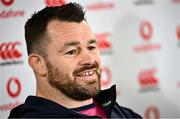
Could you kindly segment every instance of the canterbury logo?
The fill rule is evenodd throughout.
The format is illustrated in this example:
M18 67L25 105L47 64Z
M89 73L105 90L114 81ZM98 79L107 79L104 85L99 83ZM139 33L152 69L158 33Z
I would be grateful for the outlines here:
M53 6L60 6L66 4L66 1L64 0L45 0L46 5L50 7Z
M139 77L139 81L142 86L150 85L154 85L158 84L158 80L156 76L155 77L155 73L158 72L154 69L149 69L151 70L145 70L141 72L140 71Z
M0 59L7 60L5 59L10 59L19 58L23 55L17 50L17 46L21 45L21 43L17 41L18 42L14 42L4 43L0 44Z
M107 39L107 36L108 38L111 34L107 32L103 33L97 34L95 36L98 42L98 47L101 49L108 49L112 47L111 41L110 43Z
M176 30L177 32L177 37L180 42L180 25L178 25Z

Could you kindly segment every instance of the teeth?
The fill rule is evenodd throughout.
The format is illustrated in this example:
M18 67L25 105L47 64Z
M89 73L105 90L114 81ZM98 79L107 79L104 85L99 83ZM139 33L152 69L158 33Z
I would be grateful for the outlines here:
M84 76L88 76L92 74L93 74L94 71L88 71L86 72L85 72L80 75L81 77Z

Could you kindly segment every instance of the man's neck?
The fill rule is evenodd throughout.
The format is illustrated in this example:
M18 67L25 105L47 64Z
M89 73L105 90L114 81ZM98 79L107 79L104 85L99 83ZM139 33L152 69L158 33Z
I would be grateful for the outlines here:
M82 101L78 101L68 98L61 98L63 97L59 98L57 96L55 97L54 97L50 96L52 97L42 95L39 93L38 93L35 95L43 98L48 99L57 103L67 108L71 109L72 108L76 108L91 104L93 103L93 99L92 98L87 100Z

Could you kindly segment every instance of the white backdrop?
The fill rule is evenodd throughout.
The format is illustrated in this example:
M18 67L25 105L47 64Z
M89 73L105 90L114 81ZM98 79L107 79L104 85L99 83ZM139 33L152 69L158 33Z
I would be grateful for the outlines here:
M83 0L75 0L82 4L86 10L86 17L93 30L96 35L101 52L103 70L102 75L102 84L104 89L109 87L113 84L116 84L117 88L118 101L120 105L128 107L132 109L144 117L161 118L180 118L180 38L180 0L91 0L87 1ZM35 95L35 80L34 75L30 67L28 66L26 48L24 36L24 24L34 11L38 11L48 5L67 3L74 0L0 0L0 118L7 118L10 110L14 107L24 102L25 98L29 95Z

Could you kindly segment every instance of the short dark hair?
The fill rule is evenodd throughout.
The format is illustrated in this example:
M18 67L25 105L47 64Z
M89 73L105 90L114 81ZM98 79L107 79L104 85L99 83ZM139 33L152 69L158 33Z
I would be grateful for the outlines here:
M47 32L47 27L49 22L53 20L65 21L70 22L75 22L79 23L84 20L86 20L84 16L85 16L85 11L84 13L83 8L80 4L74 3L70 3L60 6L50 7L46 7L38 12L37 13L35 12L30 19L29 18L25 25L25 37L27 48L28 55L32 53L36 53L42 56L46 55L45 54L46 46L49 41L50 43L50 38Z

